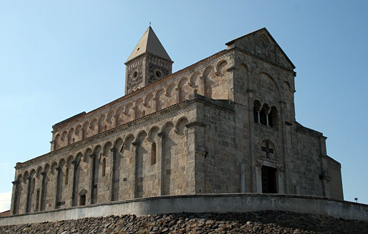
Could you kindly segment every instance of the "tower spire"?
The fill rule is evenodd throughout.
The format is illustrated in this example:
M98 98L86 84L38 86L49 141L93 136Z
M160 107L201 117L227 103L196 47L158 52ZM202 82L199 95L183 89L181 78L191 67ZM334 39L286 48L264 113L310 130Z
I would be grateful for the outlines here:
M126 94L130 93L147 85L163 78L171 74L172 72L172 64L173 62L166 51L158 38L153 30L151 26L149 26L136 46L131 54L128 58L126 63Z

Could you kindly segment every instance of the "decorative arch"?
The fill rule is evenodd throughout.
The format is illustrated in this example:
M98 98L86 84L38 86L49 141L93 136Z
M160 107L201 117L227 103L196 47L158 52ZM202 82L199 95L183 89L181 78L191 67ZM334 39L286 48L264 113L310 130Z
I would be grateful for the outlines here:
M59 148L60 148L60 134L57 134L54 139L54 150L55 150Z
M113 120L115 113L115 111L114 110L110 110L107 115L107 116L106 120L105 120L107 124L109 129L113 127L114 123L114 118Z
M106 115L105 114L101 114L99 117L98 122L98 133L102 132L107 130L107 126L105 124Z
M38 166L37 170L36 171L36 177L39 178L40 178L42 170L43 170L42 167L43 166Z
M212 82L212 77L214 70L212 66L207 66L203 73L203 82L204 92L204 96L212 98L212 91L214 84L213 80Z
M124 119L123 115L125 114L124 109L124 107L123 106L119 106L117 110L116 111L115 117L116 121L115 119L116 123L116 126L118 126L122 124L123 124L124 120Z
M188 85L192 88L198 88L199 86L199 79L200 73L198 72L194 72L191 76L189 80L189 81Z
M156 106L155 110L158 111L164 108L163 107L164 104L162 100L162 97L164 93L164 91L161 87L161 89L157 90L155 98Z
M247 65L242 63L242 64L239 65L240 76L241 76L240 82L241 82L240 84L243 88L245 90L249 89L249 72L248 67Z
M141 130L137 135L136 139L138 140L136 141L143 141L147 135L146 131L145 130Z
M255 75L255 89L257 94L261 96L265 96L263 94L267 93L268 94L272 94L272 91L279 99L280 97L280 92L277 83L272 76L264 72L262 72Z
M89 134L88 135L89 131L89 122L88 120L83 123L82 140L83 139L87 138Z
M90 134L87 134L90 136L95 135L98 131L98 122L97 118L93 118L92 121L91 121L89 126Z
M284 89L290 92L292 92L291 87L289 83L290 82L284 81L283 85Z
M76 141L78 141L82 140L82 125L80 124L78 124L75 130Z
M123 152L122 150L124 149L130 150L131 145L132 143L135 139L135 137L131 134L130 134L126 136L124 140L123 147L122 149L121 152Z
M176 122L175 127L175 132L181 135L184 134L184 129L186 125L187 123L188 125L188 119L186 117L182 117Z
M221 60L221 61L217 63L216 70L216 75L219 76L223 76L226 72L227 67L228 63L226 60Z
M110 149L112 148L113 144L109 141L108 141L104 143L103 148L103 152L104 156L108 156L106 155L108 154Z
M151 92L149 93L145 96L143 105L148 108L151 107L151 102L153 98L153 94Z
M174 126L173 122L171 121L166 122L162 127L161 130L162 133L166 133L171 130Z
M68 132L67 141L67 145L71 144L75 142L75 139L73 138L74 132L74 128L70 128Z
M61 133L61 138L62 146L66 146L68 144L67 137L67 131L63 131L62 135Z
M91 156L93 151L92 150L91 148L87 148L84 152L83 156L83 160L84 162L88 162L90 157Z
M143 109L143 100L142 98L138 98L135 103L135 119L137 119L142 117L146 114L145 113Z
M51 168L51 172L54 173L55 173L56 169L58 166L57 162L55 160L53 163L52 161Z
M186 100L188 95L188 87L187 82L188 84L188 79L185 77L181 79L178 84L178 96L179 100L177 101L181 102Z
M123 142L122 138L120 137L118 137L114 142L113 147L116 148L117 152L118 151L122 150L118 148L119 145L120 147Z
M17 176L17 180L15 181L19 182L22 182L22 174L20 174Z
M124 113L126 117L126 121L124 122L126 122L130 121L134 119L134 113L133 104L131 101L130 103L126 104L125 108L125 112Z
M174 83L170 83L167 87L166 90L166 94L165 92L166 97L171 97L173 93L174 87L175 89L175 84Z
M29 172L27 170L24 172L23 180L23 184L24 182L25 184L28 182Z
M148 140L152 142L153 141L155 136L158 132L159 131L159 127L158 126L154 126L152 127L151 127L148 133Z

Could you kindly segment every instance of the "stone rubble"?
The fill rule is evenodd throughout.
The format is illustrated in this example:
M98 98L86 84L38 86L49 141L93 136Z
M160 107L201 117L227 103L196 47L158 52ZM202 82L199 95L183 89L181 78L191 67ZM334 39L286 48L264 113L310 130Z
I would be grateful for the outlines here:
M39 233L54 234L70 234L68 233L83 234L87 233L120 234L136 233L145 234L172 233L208 234L215 233L223 234L228 233L290 233L294 234L315 233L368 233L368 222L360 221L344 220L326 216L311 215L288 212L272 211L261 211L263 212L243 213L196 213L164 214L138 217L134 215L112 216L106 217L90 218L33 224L5 226L0 226L0 233L3 234L9 233L14 234Z

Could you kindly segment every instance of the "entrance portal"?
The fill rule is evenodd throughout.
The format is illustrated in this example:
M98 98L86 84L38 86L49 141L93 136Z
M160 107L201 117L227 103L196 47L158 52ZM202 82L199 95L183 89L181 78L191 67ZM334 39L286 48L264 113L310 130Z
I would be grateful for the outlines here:
M262 193L277 193L276 174L276 168L268 167L267 166L263 166L262 169Z

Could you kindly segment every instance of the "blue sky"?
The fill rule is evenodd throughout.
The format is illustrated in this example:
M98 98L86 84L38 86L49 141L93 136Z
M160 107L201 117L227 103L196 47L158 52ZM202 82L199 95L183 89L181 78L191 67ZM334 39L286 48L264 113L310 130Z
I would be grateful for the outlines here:
M307 127L323 132L327 138L327 150L329 155L341 163L345 199L351 201L357 196L360 202L368 204L368 189L366 184L368 160L368 114L367 73L365 69L368 65L368 34L367 1L314 0L304 1L291 0L279 1L214 1L134 1L112 0L108 1L82 0L76 1L68 0L40 1L18 0L0 0L0 98L1 110L0 118L1 128L0 141L1 145L0 164L0 203L5 201L12 188L15 164L49 152L50 146L52 125L78 113L92 110L124 95L125 62L151 21L154 30L174 62L172 70L176 71L226 48L225 43L233 39L263 27L267 28L295 65L297 74L295 100L297 121Z

